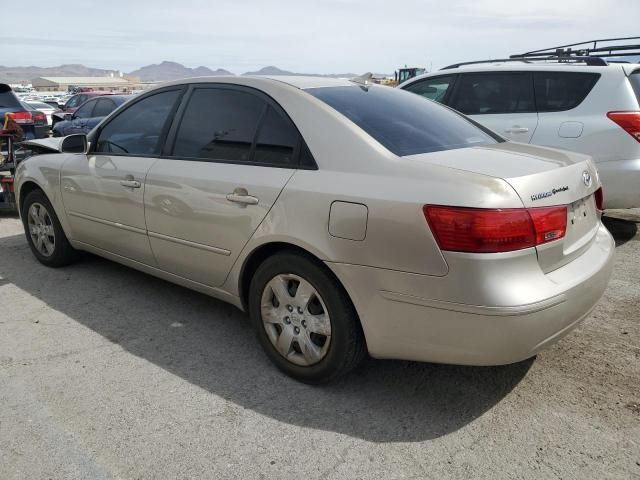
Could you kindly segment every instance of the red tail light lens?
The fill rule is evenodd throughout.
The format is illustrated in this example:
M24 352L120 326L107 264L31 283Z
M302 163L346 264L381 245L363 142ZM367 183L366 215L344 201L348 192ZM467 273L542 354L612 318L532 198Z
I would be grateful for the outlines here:
M484 209L460 207L425 205L422 210L441 250L480 253L492 253L512 251L531 247L562 238L566 234L567 216L566 206L536 208L532 209Z
M46 116L44 113L40 112L35 112L32 114L32 118L35 123L45 123L46 121Z
M32 116L31 112L25 111L21 112L12 112L11 114L11 118L18 124L23 124L32 123Z
M615 111L613 112L608 112L607 117L629 133L636 141L640 142L640 111Z
M603 211L604 209L604 198L603 189L601 186L600 188L594 192L594 196L596 207L598 210Z
M567 225L567 209L564 205L557 207L546 207L527 209L532 220L536 234L536 245L538 245L565 237Z

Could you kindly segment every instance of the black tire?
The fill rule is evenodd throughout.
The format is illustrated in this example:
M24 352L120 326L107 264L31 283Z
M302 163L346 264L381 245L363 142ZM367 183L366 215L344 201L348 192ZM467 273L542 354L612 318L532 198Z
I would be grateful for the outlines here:
M367 350L363 332L357 313L348 295L326 267L309 256L291 251L285 251L268 258L258 267L251 281L249 295L249 310L251 321L256 330L259 341L271 361L283 372L301 382L312 384L327 383L349 372L358 366L366 355ZM292 274L305 280L313 287L322 298L329 315L331 326L331 339L325 355L319 362L308 366L296 365L279 353L270 340L262 320L261 303L263 293L269 282L279 274Z
M37 189L28 193L22 204L21 215L27 240L32 252L39 262L46 266L55 268L65 266L73 262L76 257L76 251L69 243L59 221L54 209L45 194L41 190ZM53 234L54 240L52 253L48 255L42 254L36 246L30 232L28 217L31 206L35 204L39 204L45 208L50 220L50 223L53 228Z

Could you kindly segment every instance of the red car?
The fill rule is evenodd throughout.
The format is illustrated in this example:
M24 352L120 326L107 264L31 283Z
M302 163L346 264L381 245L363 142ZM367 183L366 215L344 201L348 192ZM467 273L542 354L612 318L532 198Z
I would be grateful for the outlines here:
M69 98L63 107L59 110L52 113L52 128L57 122L65 120L65 114L69 113L73 113L87 100L96 96L111 95L115 94L114 92L100 91L93 91L91 92L83 92L76 94Z

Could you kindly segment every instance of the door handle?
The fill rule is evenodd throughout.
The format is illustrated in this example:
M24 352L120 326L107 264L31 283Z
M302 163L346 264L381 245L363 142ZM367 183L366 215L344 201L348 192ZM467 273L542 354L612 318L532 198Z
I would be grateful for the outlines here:
M231 202L238 203L244 205L255 205L259 203L259 198L249 195L246 188L239 187L239 188L234 189L233 193L227 194L226 199Z
M131 188L139 188L141 187L141 183L139 181L133 180L121 180L120 183L123 186Z
M507 128L505 129L505 133L510 133L514 134L523 133L527 133L530 129L526 127L512 126L514 127Z

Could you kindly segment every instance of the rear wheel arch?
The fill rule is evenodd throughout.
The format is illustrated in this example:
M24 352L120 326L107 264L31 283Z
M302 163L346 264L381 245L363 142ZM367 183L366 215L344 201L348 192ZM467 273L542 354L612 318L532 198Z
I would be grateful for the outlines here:
M277 241L263 244L254 249L246 258L240 271L238 288L243 307L248 310L248 306L249 290L252 277L259 266L268 258L278 253L287 252L296 253L307 258L316 264L330 275L336 283L347 295L351 301L351 298L348 291L340 280L335 274L322 260L312 253L300 246L290 243Z

